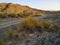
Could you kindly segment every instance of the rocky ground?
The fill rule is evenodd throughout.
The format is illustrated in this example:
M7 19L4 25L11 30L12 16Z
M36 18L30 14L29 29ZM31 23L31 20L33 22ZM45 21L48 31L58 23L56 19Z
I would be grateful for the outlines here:
M32 33L32 34L24 32L21 32L19 35L19 37L17 41L16 39L15 45L60 45L60 32L52 33L51 31L50 33L48 32L39 33L39 32ZM9 45L9 44L14 45L14 42L13 44L14 41L9 41L8 44Z
M41 32L37 31L35 32L25 31L21 31L18 35L16 39L12 38L12 39L6 42L6 45L60 45L60 27L59 27L56 32L46 32L48 31ZM15 25L10 26L14 29L17 29L15 27L18 25L13 26ZM1 30L5 30L9 27L2 29L0 29ZM1 31L0 30L0 32L1 32ZM3 37L4 37L4 36L3 35Z

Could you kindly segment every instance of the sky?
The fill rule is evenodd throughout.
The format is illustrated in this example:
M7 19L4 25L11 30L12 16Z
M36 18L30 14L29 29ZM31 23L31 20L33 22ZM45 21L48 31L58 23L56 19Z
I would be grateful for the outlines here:
M31 6L29 7L40 9L45 10L56 11L60 10L60 0L0 0L0 3L6 2L7 3L14 3L24 5Z

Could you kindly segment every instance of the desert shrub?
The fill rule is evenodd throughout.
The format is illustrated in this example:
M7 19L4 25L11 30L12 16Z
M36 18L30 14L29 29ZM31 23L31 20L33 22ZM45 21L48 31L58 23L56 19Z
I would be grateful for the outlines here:
M0 13L0 18L7 18L8 17L7 13Z
M6 33L6 41L13 40L11 39L16 40L18 37L18 32L15 30L11 28L8 28L8 31Z
M12 13L8 14L8 17L17 18L19 16L15 13Z
M50 22L45 22L47 23L43 22L44 28L46 31L51 32L49 31L56 32L59 30L58 28L58 25L55 24Z
M18 39L18 32L16 31L13 32L13 37L15 40Z
M22 30L26 30L37 31L38 29L39 32L48 31L48 32L52 31L53 32L57 30L57 26L55 24L48 22L41 21L41 20L30 17L29 17L24 20L23 21L20 26L20 28L21 26L20 31Z
M6 33L6 38L7 40L11 40L13 36L13 32L11 28L10 27Z
M20 17L24 17L24 13L19 13L18 16Z
M0 41L0 45L4 45L4 42L1 38Z
M28 15L25 13L21 13L17 15L20 17L26 17L30 16L28 13Z

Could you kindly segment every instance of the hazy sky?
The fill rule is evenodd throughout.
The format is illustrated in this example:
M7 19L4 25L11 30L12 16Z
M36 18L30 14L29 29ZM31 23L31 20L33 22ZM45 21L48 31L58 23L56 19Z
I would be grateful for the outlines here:
M27 5L34 8L45 10L60 10L60 0L0 0L0 4L1 2L5 2L16 3L24 5Z

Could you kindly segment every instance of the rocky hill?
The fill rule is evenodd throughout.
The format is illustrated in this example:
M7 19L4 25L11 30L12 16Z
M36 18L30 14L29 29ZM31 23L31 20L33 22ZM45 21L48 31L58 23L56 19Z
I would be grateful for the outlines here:
M9 13L24 13L28 15L29 15L33 14L32 15L36 14L41 15L59 15L60 13L60 11L49 11L41 10L29 7L30 6L26 6L18 4L8 3L0 3L0 12L11 14Z
M25 6L17 4L7 3L0 3L0 12L9 13L20 13L33 14L38 14L43 15L45 13L43 12L45 11L36 9L32 8L28 7L30 6Z

